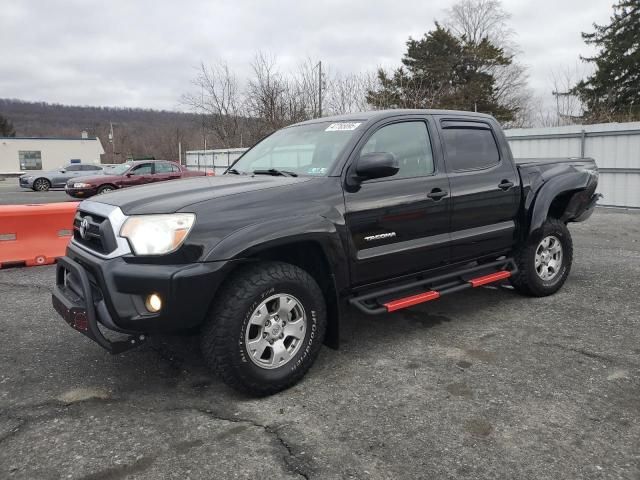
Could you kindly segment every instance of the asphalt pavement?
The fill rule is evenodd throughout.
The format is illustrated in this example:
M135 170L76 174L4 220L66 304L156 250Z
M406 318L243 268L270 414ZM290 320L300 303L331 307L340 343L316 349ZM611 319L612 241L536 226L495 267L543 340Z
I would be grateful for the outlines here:
M354 311L343 322L341 350L323 349L316 364L300 384L267 399L248 398L229 389L204 368L195 337L153 337L141 348L113 357L65 324L49 305L54 267L0 270L0 479L240 478L379 479L640 479L640 213L598 210L589 222L571 226L575 244L575 261L568 282L558 294L545 298L525 298L505 287L478 288L391 315L370 318Z
M0 177L0 205L15 204L35 204L61 202L74 201L78 201L65 193L63 189L53 189L46 192L39 192L19 187L18 178L4 178Z

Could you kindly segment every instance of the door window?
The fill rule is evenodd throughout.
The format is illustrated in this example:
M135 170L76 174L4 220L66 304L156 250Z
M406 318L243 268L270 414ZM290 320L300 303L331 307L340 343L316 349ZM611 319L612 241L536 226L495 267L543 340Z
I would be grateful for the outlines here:
M446 159L448 166L451 171L461 171L488 168L495 165L499 162L499 152L493 135L490 129L458 128L443 128L443 140L446 151Z
M131 173L134 175L148 175L152 173L152 164L144 164L142 165L134 168Z
M373 134L361 150L361 154L376 152L392 153L398 161L400 167L398 172L393 178L422 176L434 174L434 164L430 140L426 124L421 121L411 121L384 126Z
M82 166L78 164L72 164L74 165L70 165L65 168L67 171L72 172L80 171L82 170Z

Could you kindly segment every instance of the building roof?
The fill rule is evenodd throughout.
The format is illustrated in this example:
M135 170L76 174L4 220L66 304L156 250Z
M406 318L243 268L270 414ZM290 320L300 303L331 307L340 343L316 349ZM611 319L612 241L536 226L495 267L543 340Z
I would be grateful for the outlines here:
M80 141L88 141L86 140L94 141L98 140L99 141L98 137L79 138L73 137L74 138L66 137L10 137L6 137L0 136L0 140L57 140Z

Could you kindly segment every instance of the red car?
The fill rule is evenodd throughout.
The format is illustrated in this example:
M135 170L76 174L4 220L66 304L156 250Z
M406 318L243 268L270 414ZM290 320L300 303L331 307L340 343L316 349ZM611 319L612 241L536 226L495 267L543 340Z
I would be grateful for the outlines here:
M77 178L69 180L66 184L65 189L66 193L75 198L84 198L126 187L197 176L206 176L205 172L188 170L176 162L166 161L133 161L117 165L105 171L104 175Z

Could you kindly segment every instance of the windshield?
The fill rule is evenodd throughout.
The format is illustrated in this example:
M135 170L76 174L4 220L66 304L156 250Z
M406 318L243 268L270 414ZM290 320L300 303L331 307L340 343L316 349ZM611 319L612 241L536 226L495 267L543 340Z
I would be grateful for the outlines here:
M289 172L299 175L326 176L335 161L347 142L361 123L357 122L323 122L291 127L280 130L263 140L245 154L231 167L232 173L252 173L257 170L261 171L274 170Z
M106 170L106 173L112 175L121 175L123 174L130 169L132 165L127 163L123 163L125 164L116 165L111 167Z

